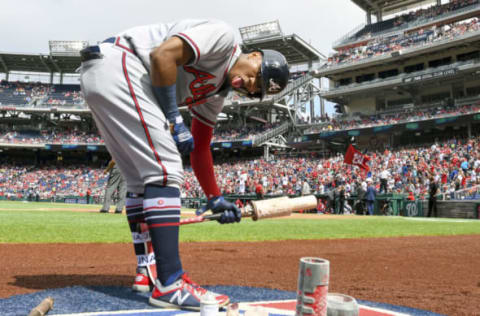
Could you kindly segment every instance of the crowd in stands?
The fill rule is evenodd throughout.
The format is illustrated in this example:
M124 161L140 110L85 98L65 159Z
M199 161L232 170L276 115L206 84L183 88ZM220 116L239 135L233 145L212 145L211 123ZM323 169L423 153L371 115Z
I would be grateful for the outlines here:
M18 82L9 82L2 80L0 83L0 105L23 105L28 104L31 100L31 96L33 89L36 85L31 85ZM40 90L35 89L35 93L42 90Z
M52 95L48 97L48 99L45 103L51 106L52 105L81 105L85 104L84 98L83 97L80 91L63 91L65 92L57 93L52 93Z
M370 115L358 114L352 117L340 117L332 118L327 115L327 116L320 118L315 118L314 121L318 124L306 130L304 134L312 134L324 131L331 131L351 129L365 128L384 125L390 125L415 121L420 121L427 120L449 116L463 115L472 113L476 113L480 111L480 102L475 104L467 105L456 107L434 107L427 109L418 110L414 109L407 109L400 112L390 113L382 113L374 115Z
M353 62L397 51L404 49L427 44L442 40L453 38L469 32L479 31L480 25L478 18L474 18L466 22L448 25L428 27L408 33L386 37L379 37L369 40L365 46L342 49L329 57L327 62L324 67Z
M39 82L34 83L24 82L8 82L3 79L0 83L0 105L4 105L9 106L13 105L18 106L24 106L28 105L32 107L39 107L46 106L48 107L62 105L62 106L83 105L85 104L79 85L65 84L60 85L52 84L53 85Z
M213 138L213 142L229 141L244 140L252 139L262 133L273 128L277 127L281 123L275 123L273 124L267 123L259 125L248 125L237 128L233 128L227 124L221 124L215 128Z
M380 33L407 28L410 26L410 23L418 25L421 23L426 23L438 17L448 13L456 11L463 8L473 6L478 4L480 0L453 0L440 5L434 5L428 8L421 8L416 10L401 14L390 19L381 21L367 25L362 29L346 40L349 42L352 41L362 41L370 39Z
M428 8L423 8L400 15L394 18L394 26L397 27L409 22L413 21L417 21L421 19L429 19L437 17L442 15L446 13L452 12L466 7L478 4L480 0L452 0L447 3L439 5L434 5Z
M275 157L269 161L262 159L226 162L215 165L215 173L222 193L241 195L247 194L254 195L259 184L266 195L296 195L301 194L304 183L307 182L312 194L325 195L342 185L345 189L347 196L356 194L360 187L365 187L367 182L372 182L378 192L380 188L380 175L385 169L388 173L387 190L379 193L395 193L409 195L423 199L427 197L431 176L439 185L439 193L452 197L454 192L480 184L480 136L464 140L451 139L441 144L437 143L416 147L388 149L382 152L365 152L371 159L368 163L369 171L362 170L357 167L344 163L344 155L339 153L335 156L326 159L310 156L292 158L286 157ZM185 171L185 182L182 189L183 197L203 197L203 193L191 169L187 167Z
M356 194L358 190L371 181L380 193L394 193L410 195L417 199L427 198L429 185L432 178L438 183L439 193L451 198L456 191L470 188L480 184L480 135L469 139L452 139L439 143L432 143L416 147L410 147L364 152L371 158L368 163L369 170L362 170L355 166L344 163L344 155L340 153L328 158L321 158L314 154L297 157L273 156L271 160L261 159L239 160L216 163L214 167L217 181L223 194L254 195L260 186L266 196L287 195L297 195L304 192L306 183L310 194L326 195L340 187L344 188L347 196ZM89 188L92 196L101 196L107 177L103 173L103 169L90 167L85 165L65 166L43 166L25 165L3 162L0 166L0 197L21 198L38 193L41 199L52 198L56 196L69 195L84 196ZM190 167L186 165L184 184L182 188L182 198L203 198L204 195ZM380 177L383 172L388 172L387 189L380 192Z
M90 133L84 131L70 130L58 130L26 131L17 131L1 130L0 128L0 143L17 144L104 144L103 140L99 134L94 132ZM279 123L273 124L268 123L264 124L250 125L237 128L230 127L229 124L221 125L214 130L213 142L246 140L253 139L253 137L279 125Z
M98 196L102 194L109 176L103 175L103 169L94 168L84 165L79 165L67 167L49 166L19 165L11 163L4 163L0 165L0 197L14 199L25 199L30 196L37 196L43 200L48 199L52 200L58 197L68 195L85 197L89 188L91 192L91 196Z
M40 132L36 131L25 132L9 131L0 131L0 143L19 144L91 144L103 144L104 142L102 138L96 133L89 133L81 131L44 131Z

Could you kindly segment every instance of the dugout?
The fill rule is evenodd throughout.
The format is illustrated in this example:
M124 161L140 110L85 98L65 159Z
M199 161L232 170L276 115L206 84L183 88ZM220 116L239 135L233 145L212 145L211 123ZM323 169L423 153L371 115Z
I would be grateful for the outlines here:
M374 215L400 215L400 211L403 207L404 202L406 197L402 194L390 193L385 194L377 194L374 206Z

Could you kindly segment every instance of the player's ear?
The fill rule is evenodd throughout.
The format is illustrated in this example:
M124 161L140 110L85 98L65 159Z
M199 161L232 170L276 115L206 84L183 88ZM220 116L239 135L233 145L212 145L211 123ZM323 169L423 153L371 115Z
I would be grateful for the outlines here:
M260 63L261 61L262 55L261 53L257 51L253 51L248 54L248 58L251 59L256 60L260 59Z

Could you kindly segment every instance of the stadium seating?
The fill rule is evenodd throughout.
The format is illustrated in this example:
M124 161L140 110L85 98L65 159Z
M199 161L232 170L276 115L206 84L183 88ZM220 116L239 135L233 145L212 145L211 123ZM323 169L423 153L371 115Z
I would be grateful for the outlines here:
M8 163L4 163L0 165L0 197L6 198L25 199L31 194L35 195L38 193L40 199L44 200L49 199L53 199L57 196L64 196L68 195L75 196L85 196L87 189L91 190L93 196L99 196L103 193L104 187L108 178L103 173L103 169L94 168L84 165L78 165L66 167L25 165Z
M214 165L217 180L221 190L225 194L245 195L254 194L256 185L260 183L263 187L266 195L298 195L305 180L309 183L313 193L321 195L343 184L348 194L355 194L358 187L370 177L378 188L380 173L385 165L391 175L388 184L388 192L406 194L412 191L417 198L426 198L428 193L429 177L431 174L439 180L440 193L448 197L453 196L456 191L463 190L480 184L480 135L469 139L458 139L452 138L426 144L366 153L371 159L369 163L370 171L362 172L357 167L345 164L341 154L326 158L321 158L314 154L294 157L279 156L267 161L261 158L219 162ZM33 192L39 193L42 199L48 199L54 196L83 196L89 187L93 195L98 199L102 194L107 177L101 168L94 168L84 165L60 166L51 165L39 166L8 162L3 161L0 165L0 197L24 198ZM185 181L182 188L182 198L203 198L203 192L188 164L185 168Z
M23 131L19 132L15 131L0 131L0 143L17 144L93 144L103 144L104 142L98 134L73 131L63 131L59 132L49 131Z
M441 5L434 5L428 8L423 8L398 15L392 18L367 25L352 35L339 42L337 46L345 45L356 42L368 39L382 35L386 35L390 32L397 32L401 30L405 30L427 24L427 23L431 24L437 20L440 20L453 14L457 14L462 11L469 10L479 3L479 0L460 0L456 1L452 1Z
M381 112L374 115L364 115L360 113L350 116L341 116L334 118L327 117L316 121L319 123L314 124L303 132L307 134L321 133L323 131L331 131L353 129L395 124L427 120L438 118L476 113L480 110L480 103L472 104L449 108L442 106L435 105L430 107L426 106L418 106L414 109L406 110L402 107L397 108L396 110Z
M276 157L270 161L259 159L220 163L215 166L216 175L222 192L226 194L254 194L256 184L261 183L267 195L292 195L299 194L303 181L309 182L313 192L317 194L324 194L341 184L345 185L348 194L354 194L360 184L370 177L379 188L379 175L385 165L388 167L391 177L388 183L389 192L404 194L411 192L418 198L426 198L428 194L429 176L432 172L439 182L440 194L450 194L456 191L480 184L480 153L478 153L480 137L460 140L453 138L440 143L428 144L388 150L381 152L366 152L371 158L369 164L370 172L362 172L355 167L343 163L343 155L335 156L328 158L320 158L314 155L299 157ZM185 197L202 197L203 193L191 170L188 166L185 170L185 182L182 191ZM463 162L467 162L467 168L462 167Z
M470 21L453 25L454 26L445 25L437 27L428 27L408 33L386 37L371 38L365 45L357 47L342 49L329 57L327 62L323 67L328 67L355 62L379 56L401 50L434 43L438 41L450 39L466 34L480 31L480 24L476 17Z

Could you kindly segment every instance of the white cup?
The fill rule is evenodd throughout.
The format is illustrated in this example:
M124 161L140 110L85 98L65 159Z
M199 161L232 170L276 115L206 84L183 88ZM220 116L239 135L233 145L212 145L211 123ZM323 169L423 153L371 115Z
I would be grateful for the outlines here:
M214 296L210 293L209 292L206 296L201 299L200 304L200 316L217 316L219 308L219 305L217 301Z

